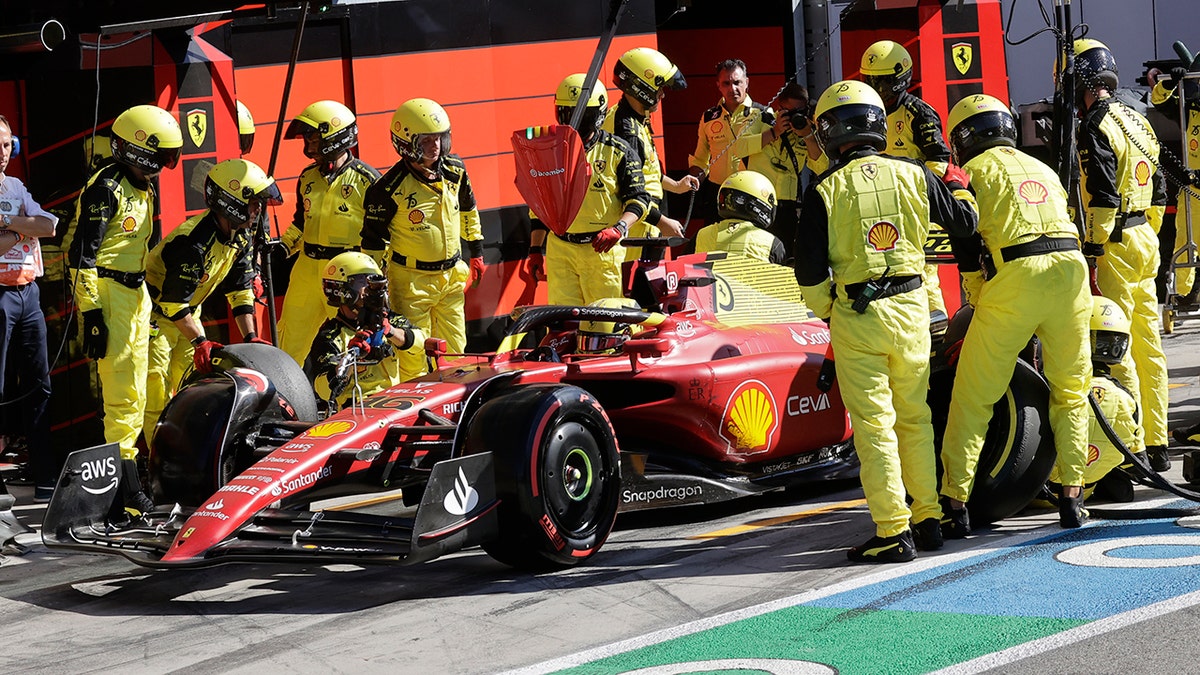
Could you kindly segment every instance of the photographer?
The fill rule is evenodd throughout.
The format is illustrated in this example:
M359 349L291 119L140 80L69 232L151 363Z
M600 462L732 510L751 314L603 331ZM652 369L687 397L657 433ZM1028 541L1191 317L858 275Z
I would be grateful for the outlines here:
M360 252L345 252L329 260L322 273L322 286L328 304L338 311L320 327L307 360L307 374L320 400L330 403L330 414L345 406L351 399L356 386L366 396L421 374L424 370L414 371L401 367L408 363L424 363L423 355L424 335L406 319L388 309L387 280L371 257ZM402 363L400 351L406 356Z
M815 138L809 117L809 99L807 90L800 84L793 82L785 86L776 98L776 113L773 127L764 131L759 137L761 151L750 155L747 167L767 177L774 186L778 200L773 221L768 230L782 242L788 260L792 260L799 214L799 199L802 192L802 173L807 166L814 174L820 174L829 166Z

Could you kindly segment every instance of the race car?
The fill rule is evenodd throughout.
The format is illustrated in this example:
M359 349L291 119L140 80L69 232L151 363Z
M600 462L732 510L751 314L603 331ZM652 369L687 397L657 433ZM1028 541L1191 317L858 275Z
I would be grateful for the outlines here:
M620 512L718 502L857 474L851 427L835 379L819 384L829 352L829 328L805 309L790 269L720 252L634 264L627 290L632 306L538 306L517 308L496 352L450 356L438 339L426 342L432 373L366 397L321 420L310 383L289 357L269 345L232 345L214 359L215 373L191 381L170 401L156 429L147 467L158 510L130 520L117 497L122 464L113 445L77 451L68 458L41 530L48 546L119 554L140 565L165 568L268 561L415 563L476 544L496 559L519 568L569 567L599 552ZM997 403L971 503L973 523L1007 517L1026 504L1044 483L1055 457L1045 416L1049 389L1034 369L1022 361L1004 398ZM967 320L961 312L948 328L940 321L930 399L937 418L943 418L952 380L954 343L960 341ZM628 324L630 336L597 354L574 350L583 324Z

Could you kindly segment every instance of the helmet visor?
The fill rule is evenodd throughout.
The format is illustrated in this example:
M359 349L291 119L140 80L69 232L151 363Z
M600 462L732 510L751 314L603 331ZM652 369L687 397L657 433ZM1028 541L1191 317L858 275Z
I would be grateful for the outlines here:
M613 353L624 343L627 336L623 333L587 333L580 331L577 336L577 352L589 354Z
M1092 360L1110 364L1117 364L1122 361L1129 347L1130 335L1115 331L1097 330L1091 332L1092 340Z

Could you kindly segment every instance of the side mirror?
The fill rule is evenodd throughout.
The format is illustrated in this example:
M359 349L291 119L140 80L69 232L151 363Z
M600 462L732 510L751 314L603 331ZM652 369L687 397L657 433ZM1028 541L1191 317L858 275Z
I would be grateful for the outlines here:
M429 337L424 342L424 350L427 358L431 360L431 370L437 370L440 366L440 358L446 354L448 348L447 341L443 339Z
M646 358L661 357L669 351L670 344L668 340L664 338L644 338L640 339L630 339L625 341L622 346L623 351L630 356L632 366L636 368L636 361L638 357Z

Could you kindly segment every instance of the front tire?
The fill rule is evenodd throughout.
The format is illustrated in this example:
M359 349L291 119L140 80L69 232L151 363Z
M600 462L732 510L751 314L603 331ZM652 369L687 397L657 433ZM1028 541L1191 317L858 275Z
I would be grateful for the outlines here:
M482 545L494 559L514 567L535 570L575 565L597 553L611 531L617 514L620 482L618 449L612 426L598 402L582 388L562 385L533 385L517 388L484 404L470 421L464 448L467 454L491 450L494 457L496 489L501 502L498 509L499 537Z

